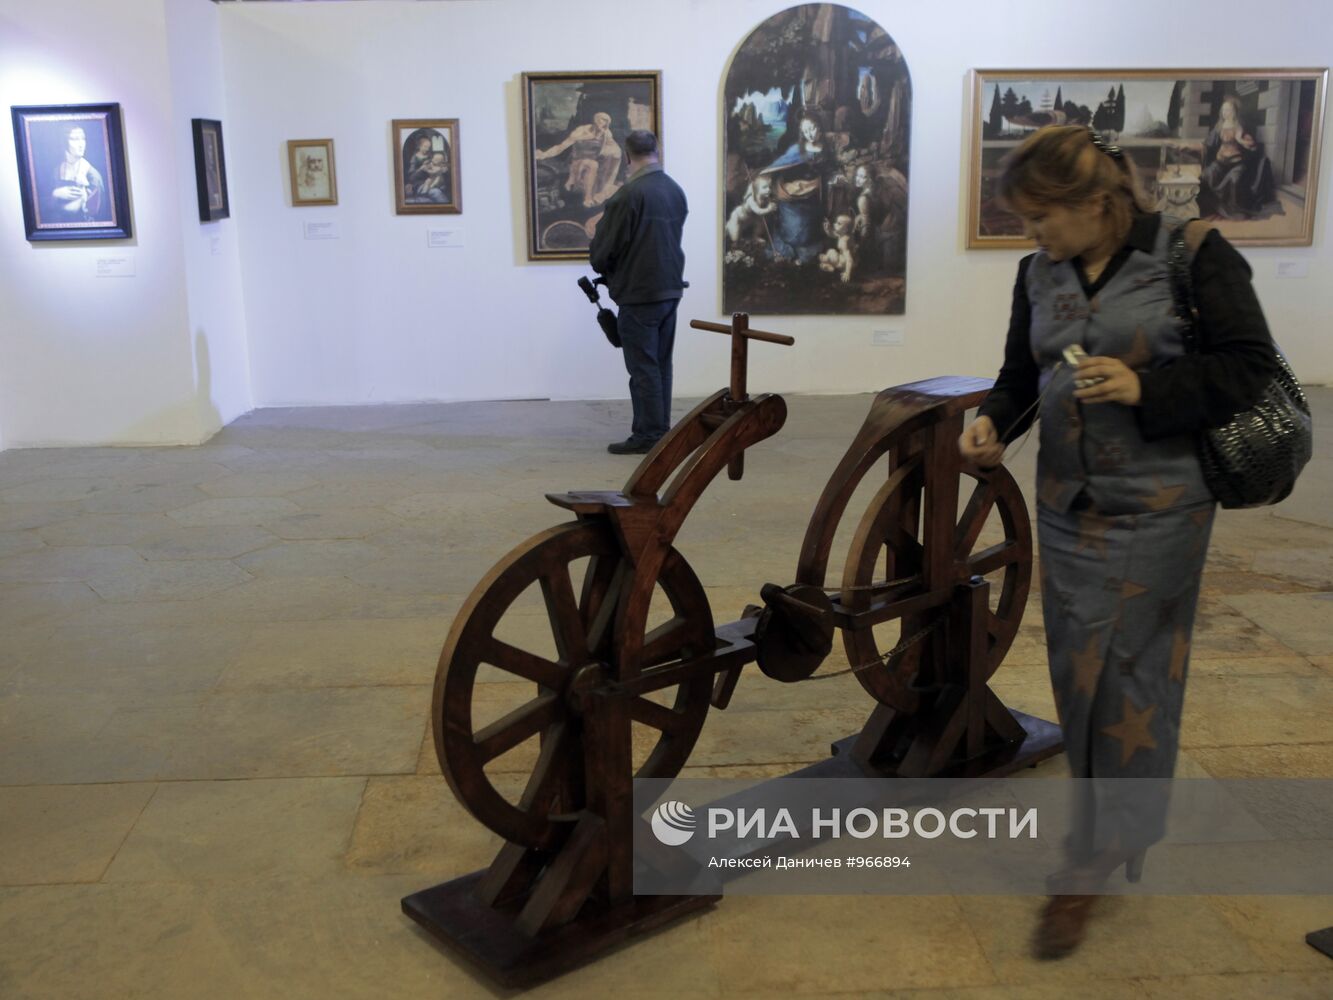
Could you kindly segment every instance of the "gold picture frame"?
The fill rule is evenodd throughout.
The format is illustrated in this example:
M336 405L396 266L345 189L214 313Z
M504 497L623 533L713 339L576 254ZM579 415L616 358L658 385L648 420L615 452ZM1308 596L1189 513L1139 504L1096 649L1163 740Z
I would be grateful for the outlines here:
M1005 155L1033 130L1050 124L1092 124L1125 152L1157 209L1181 217L1210 219L1228 240L1239 246L1309 246L1313 236L1328 68L1304 69L1234 69L972 70L966 248L1032 248L1033 242L1023 239L1021 224L998 204L993 191Z
M292 207L332 205L338 204L333 138L287 140L287 149Z
M395 214L457 214L462 212L459 131L458 118L445 119L395 119L391 123L395 170Z
M528 259L587 260L591 237L605 202L625 181L627 161L623 152L624 136L635 129L649 129L661 140L661 71L528 72L522 74L522 112L524 128L524 169Z

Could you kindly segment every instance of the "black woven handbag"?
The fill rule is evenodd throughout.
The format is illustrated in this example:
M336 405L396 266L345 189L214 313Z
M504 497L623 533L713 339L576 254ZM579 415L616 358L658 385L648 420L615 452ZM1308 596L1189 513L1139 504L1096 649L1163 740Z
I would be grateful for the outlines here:
M1308 403L1297 379L1282 352L1273 345L1279 369L1252 407L1235 414L1226 424L1198 432L1198 449L1205 483L1223 508L1249 508L1277 503L1290 495L1299 474L1312 455L1312 421ZM1186 349L1193 354L1201 352L1198 316L1193 295L1184 224L1172 232L1168 253L1176 309L1182 325Z

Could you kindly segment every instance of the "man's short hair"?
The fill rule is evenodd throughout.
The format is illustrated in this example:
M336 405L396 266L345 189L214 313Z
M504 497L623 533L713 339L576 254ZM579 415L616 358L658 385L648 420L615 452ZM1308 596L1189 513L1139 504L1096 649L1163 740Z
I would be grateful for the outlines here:
M635 158L641 158L658 153L658 141L653 132L646 130L636 130L629 132L625 139L625 147L628 153Z

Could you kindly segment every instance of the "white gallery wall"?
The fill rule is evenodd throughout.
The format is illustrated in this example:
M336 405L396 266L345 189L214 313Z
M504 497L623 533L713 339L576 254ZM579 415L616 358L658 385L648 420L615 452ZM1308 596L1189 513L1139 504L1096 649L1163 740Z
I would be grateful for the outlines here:
M210 260L206 270L191 244L199 238L189 128L190 114L222 114L216 7L212 4L155 0L62 0L57 4L17 0L0 0L0 105L120 102L131 190L131 240L30 243L25 239L14 152L0 154L0 439L5 447L51 444L196 443L212 435L223 422L250 408L237 258ZM97 261L108 256L131 257L133 276L97 277Z
M732 53L753 26L791 4L778 0L464 0L406 3L225 4L222 19L232 194L238 214L257 405L519 397L625 397L624 366L595 329L592 310L573 284L585 265L525 259L520 75L521 71L661 69L665 167L685 188L692 207L686 228L687 290L681 318L720 319L720 98L722 79ZM913 77L913 103L907 313L900 317L756 318L755 325L797 335L796 348L757 347L750 353L754 388L815 392L861 391L943 373L993 374L999 361L1018 251L964 251L967 72L972 67L1324 66L1333 61L1333 39L1322 0L1276 0L1265 5L1263 31L1237 29L1253 22L1253 3L1130 0L1075 18L1068 3L1043 0L932 3L861 0L851 4L879 21L902 47ZM1246 251L1274 328L1307 380L1333 381L1333 348L1320 338L1321 318L1333 313L1333 258L1327 224L1333 154L1325 150L1314 247ZM457 217L393 216L391 118L460 118L463 214ZM291 208L283 158L286 139L324 137L335 139L339 206ZM726 382L728 350L721 336L681 331L677 336L676 394L700 395ZM426 228L454 218L465 231L464 249L428 249ZM340 239L307 242L301 232L304 221L335 221ZM1276 263L1290 258L1310 262L1309 278L1277 280ZM900 330L903 347L872 346L873 331Z
M135 235L127 244L29 244L24 238L13 155L0 155L0 448L52 443L193 442L252 406L539 397L578 398L627 396L621 356L605 345L574 282L587 268L573 262L526 261L520 75L524 70L662 70L666 167L690 195L684 319L720 316L720 93L729 58L751 28L789 4L782 0L399 0L214 4L204 0L0 0L0 98L7 104L119 101L124 109ZM993 374L999 362L1018 251L965 251L964 245L969 68L1301 67L1333 64L1325 0L1270 0L1258 31L1249 0L1125 0L1102 12L1076 10L1054 0L922 2L858 1L901 45L914 79L907 314L893 317L762 317L754 325L797 335L796 348L755 347L750 385L757 390L854 393L942 373ZM1307 382L1333 382L1333 349L1320 334L1333 310L1333 258L1328 229L1333 154L1325 134L1313 247L1246 249L1271 326ZM391 118L460 118L463 214L456 216L394 216ZM188 120L197 116L223 120L232 217L209 225L197 221ZM299 137L335 139L339 205L291 207L284 144ZM728 349L723 337L681 330L677 340L676 394L700 395L726 382ZM95 258L125 248L136 258L135 278L96 278ZM459 249L430 249L426 230L443 224L463 231ZM333 223L337 239L305 240L307 223ZM1277 278L1279 262L1308 264L1307 278ZM902 334L902 346L872 345L881 329Z

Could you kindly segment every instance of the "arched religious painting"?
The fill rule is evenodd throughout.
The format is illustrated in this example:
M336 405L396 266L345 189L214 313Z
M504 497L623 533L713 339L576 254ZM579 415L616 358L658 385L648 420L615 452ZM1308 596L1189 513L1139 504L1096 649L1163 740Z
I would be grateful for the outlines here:
M724 177L725 189L723 289L724 310L764 314L902 314L905 302L911 87L907 65L891 36L868 16L838 4L799 5L769 17L745 39L733 59L724 87Z

